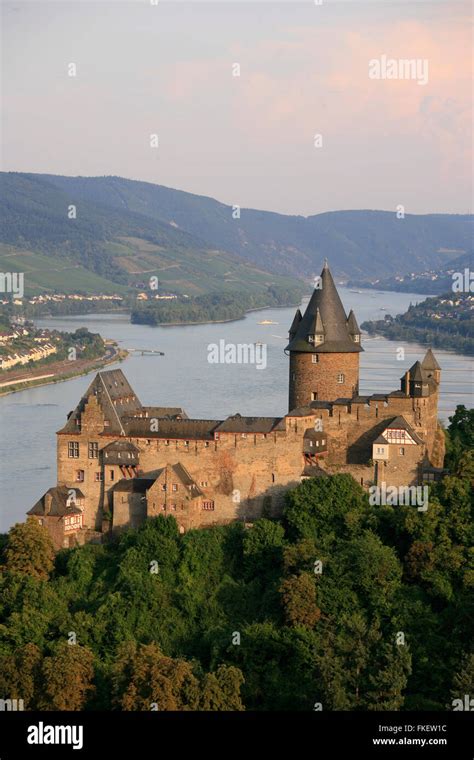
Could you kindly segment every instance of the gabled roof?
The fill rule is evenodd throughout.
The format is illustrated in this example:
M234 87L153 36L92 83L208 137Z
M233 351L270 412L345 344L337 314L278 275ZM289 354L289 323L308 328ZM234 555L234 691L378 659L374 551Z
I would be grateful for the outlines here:
M327 434L323 431L316 431L315 429L311 428L307 428L304 432L304 439L313 440L321 440L327 438Z
M68 417L67 424L58 432L63 433L77 432L77 422L84 411L86 405L91 397L95 397L108 423L107 432L113 434L124 435L125 433L121 419L124 414L136 412L142 408L139 400L121 370L109 370L97 373L76 408Z
M173 470L181 482L190 490L191 497L194 498L205 495L203 493L184 466L179 462L172 466Z
M215 432L253 433L268 433L273 430L276 425L280 422L281 417L245 417L238 414L234 414L216 426Z
M79 514L83 511L71 500L71 491L74 491L76 499L84 499L84 495L81 490L76 487L72 488L65 486L57 486L49 489L27 513L27 515L61 517L72 514ZM46 511L46 505L50 498L51 500L49 511Z
M109 464L128 465L137 464L139 460L139 450L135 445L128 441L124 440L120 440L110 443L101 450L104 464Z
M137 446L130 442L125 440L119 440L111 443L104 447L102 450L105 453L120 452L124 452L138 454L139 450Z
M143 477L120 480L114 487L114 490L121 492L135 492L144 493L153 486L156 482L167 470L171 470L174 478L187 488L189 494L192 499L200 497L204 495L202 491L184 466L180 461L172 465L167 465L158 469L146 473Z
M418 444L423 444L424 442L417 434L409 424L403 416L397 416L390 422L386 425L381 434L374 442L387 442L383 437L385 432L389 430L399 429L406 430L412 439Z
M321 274L321 287L315 288L295 335L291 338L286 350L298 352L313 353L340 353L359 352L363 350L359 343L355 343L348 328L346 314L327 263L326 262ZM314 345L308 342L308 335L316 334L315 327L318 320L318 313L325 339L323 343L319 343Z
M152 428L150 423L153 418L149 418L129 416L122 417L122 423L127 436L141 438L211 440L213 437L213 432L220 423L220 420L214 420L192 419L187 418L181 419L159 418L157 426Z
M164 418L173 419L186 419L189 417L181 407L170 407L156 406L150 407L142 407L142 412L140 413L149 418L156 418L160 419Z

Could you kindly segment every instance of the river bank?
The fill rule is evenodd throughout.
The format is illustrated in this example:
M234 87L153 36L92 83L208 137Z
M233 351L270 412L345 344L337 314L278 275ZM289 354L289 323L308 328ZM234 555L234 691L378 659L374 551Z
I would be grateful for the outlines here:
M14 378L0 384L0 397L32 388L62 382L91 373L117 361L122 361L129 355L126 350L118 347L117 343L110 341L106 341L107 349L103 356L88 360L77 360L74 364L74 368L71 372L71 361L66 361L55 363L26 372Z

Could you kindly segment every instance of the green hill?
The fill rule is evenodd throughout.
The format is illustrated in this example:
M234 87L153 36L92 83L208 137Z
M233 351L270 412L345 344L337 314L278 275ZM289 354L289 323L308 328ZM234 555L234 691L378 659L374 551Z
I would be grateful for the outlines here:
M246 290L256 292L271 286L294 287L296 278L308 278L319 273L323 258L328 257L336 276L350 278L386 277L442 266L471 248L472 217L459 215L407 215L405 219L397 219L394 212L376 211L338 211L304 218L242 208L240 219L233 219L231 207L208 198L148 183L113 177L88 178L16 173L0 173L0 243L4 244L2 255L9 254L7 263L26 252L35 253L35 262L28 258L29 270L25 265L30 289L76 288L85 290L145 286L151 276L157 276L166 290L194 295L217 291ZM75 219L68 218L68 207L75 205L77 215Z
M154 220L176 225L178 229L206 241L212 246L232 253L269 271L300 277L307 277L319 273L323 259L327 256L336 275L353 278L385 277L438 266L472 248L472 216L446 214L408 215L398 220L394 211L338 211L306 217L286 215L249 209L241 209L241 219L232 219L232 208L213 199L152 184L115 177L67 177L41 174L43 179L75 198L104 205L117 210L126 210Z
M160 290L197 295L210 292L235 291L266 292L269 286L292 287L298 284L295 279L268 273L234 255L210 246L194 236L171 225L124 208L116 208L101 203L94 198L87 199L70 189L58 187L46 177L3 172L0 176L0 265L3 271L21 271L25 273L25 290L27 294L49 291L74 292L125 292L131 287L147 287L152 276L158 277ZM68 218L68 210L72 204L76 208L76 218Z

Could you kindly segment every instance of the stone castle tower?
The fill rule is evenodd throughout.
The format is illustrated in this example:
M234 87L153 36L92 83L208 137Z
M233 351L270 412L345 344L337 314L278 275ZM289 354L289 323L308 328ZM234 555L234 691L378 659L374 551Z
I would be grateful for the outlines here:
M326 262L303 317L298 308L289 332L289 343L285 350L289 353L289 411L309 405L312 401L334 401L341 398L351 399L359 394L359 353L363 350L360 344L360 330L353 312L346 314L328 266Z

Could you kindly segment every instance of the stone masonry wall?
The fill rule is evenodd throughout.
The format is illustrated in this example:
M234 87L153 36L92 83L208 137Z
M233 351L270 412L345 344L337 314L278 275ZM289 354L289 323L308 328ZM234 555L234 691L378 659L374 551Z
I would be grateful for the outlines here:
M340 354L324 353L315 354L291 352L290 357L289 382L289 411L308 405L313 400L333 401L339 398L350 398L358 394L359 380L359 353L344 353ZM341 372L344 376L344 383L338 383L337 378ZM317 363L313 363L313 356L318 358ZM317 399L314 399L313 393L317 393Z

